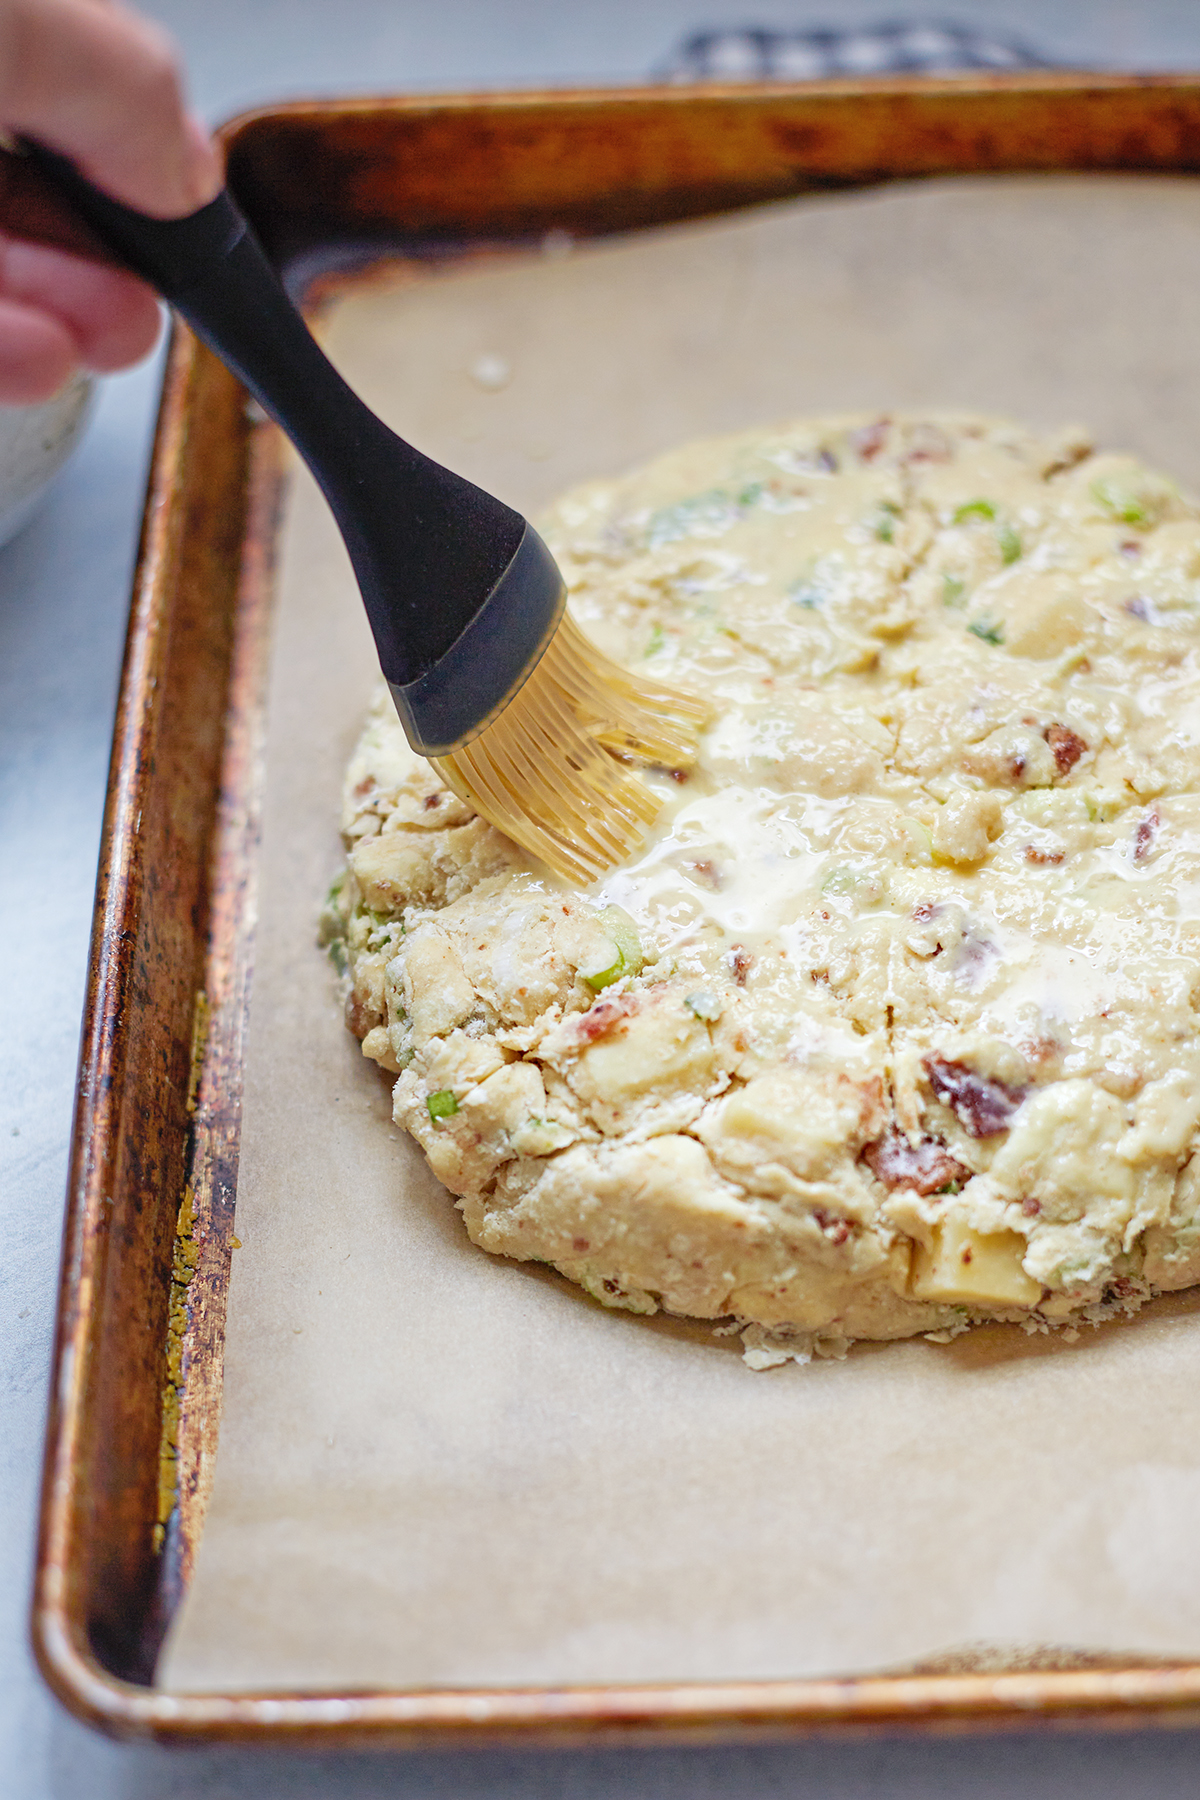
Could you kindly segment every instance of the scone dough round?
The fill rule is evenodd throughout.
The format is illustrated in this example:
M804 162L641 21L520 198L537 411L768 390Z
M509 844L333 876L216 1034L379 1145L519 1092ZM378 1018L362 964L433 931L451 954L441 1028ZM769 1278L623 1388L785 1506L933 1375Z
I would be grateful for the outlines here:
M571 491L543 524L582 625L604 649L635 669L703 691L716 710L695 771L650 771L667 804L645 851L584 894L568 890L448 792L410 750L382 694L348 770L343 825L350 854L326 915L326 934L347 981L347 1019L367 1054L396 1075L394 1110L460 1203L471 1238L487 1251L550 1263L606 1305L738 1323L756 1364L867 1339L950 1332L984 1318L1070 1325L1200 1280L1200 661L1200 508L1133 457L1096 453L1078 430L1041 437L1002 421L943 415L812 420L691 445L624 477Z

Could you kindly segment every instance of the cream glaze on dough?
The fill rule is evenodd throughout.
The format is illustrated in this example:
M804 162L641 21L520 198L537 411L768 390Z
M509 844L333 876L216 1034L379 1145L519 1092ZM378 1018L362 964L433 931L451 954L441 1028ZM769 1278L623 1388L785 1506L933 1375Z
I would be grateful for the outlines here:
M740 1329L752 1365L1001 1318L1035 1329L1102 1318L1200 1278L1200 508L1133 457L1095 453L1081 431L1038 436L1002 421L943 415L809 420L684 447L625 477L571 491L543 524L583 626L614 656L710 696L718 713L692 775L650 774L667 804L644 852L583 895L564 888L446 790L407 745L382 694L347 773L343 826L350 853L323 925L348 989L347 1018L368 1056L396 1074L394 1110L460 1204L473 1242L494 1253L549 1262L607 1306L690 1315Z

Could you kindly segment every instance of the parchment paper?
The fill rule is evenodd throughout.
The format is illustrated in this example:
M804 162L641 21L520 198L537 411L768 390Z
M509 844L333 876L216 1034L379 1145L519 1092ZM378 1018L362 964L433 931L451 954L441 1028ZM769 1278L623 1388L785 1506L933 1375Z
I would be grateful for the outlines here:
M751 1374L730 1342L683 1323L610 1314L548 1272L490 1259L470 1246L451 1202L389 1120L388 1088L345 1031L313 928L321 894L339 859L334 825L340 774L374 675L371 647L341 547L307 477L296 476L288 509L271 695L264 841L220 1455L195 1581L162 1663L165 1686L222 1689L787 1676L890 1666L975 1642L1150 1654L1200 1652L1200 1316L1188 1295L1072 1344L993 1327L947 1345L859 1346L845 1362ZM1193 483L1200 479L1200 202L1192 182L1132 179L971 180L804 202L579 250L423 276L357 293L337 304L325 336L351 381L408 437L527 511L576 478L607 472L692 435L813 410L939 404L1003 411L1047 426L1076 419Z

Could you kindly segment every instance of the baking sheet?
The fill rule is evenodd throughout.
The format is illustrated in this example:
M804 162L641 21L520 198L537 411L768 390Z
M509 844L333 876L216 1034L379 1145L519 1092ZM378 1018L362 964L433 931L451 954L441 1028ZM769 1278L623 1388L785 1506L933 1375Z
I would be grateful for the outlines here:
M389 1090L341 1025L327 962L314 948L315 911L337 861L338 781L375 673L370 643L342 549L306 475L296 473L287 509L270 701L261 881L220 1453L195 1579L162 1658L160 1685L188 1691L756 1678L879 1669L974 1645L1176 1656L1200 1653L1200 1299L1179 1295L1074 1344L992 1327L950 1343L857 1347L846 1361L750 1373L732 1342L685 1323L607 1313L549 1271L491 1260L470 1246L451 1202L389 1119ZM396 279L339 301L324 334L348 378L406 436L528 512L573 480L614 470L689 436L803 412L930 405L970 406L1052 425L1074 420L1200 484L1199 197L1194 183L1176 179L1008 178L942 182L788 205L575 250L552 239L541 254Z

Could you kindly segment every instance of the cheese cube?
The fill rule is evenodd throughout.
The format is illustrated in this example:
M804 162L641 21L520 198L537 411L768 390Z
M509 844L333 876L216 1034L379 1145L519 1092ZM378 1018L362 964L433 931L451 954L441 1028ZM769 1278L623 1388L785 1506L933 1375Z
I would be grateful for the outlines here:
M962 1305L1033 1306L1041 1299L1042 1287L1025 1272L1021 1260L1027 1248L1026 1240L1015 1230L981 1234L964 1221L951 1217L934 1227L931 1248L917 1244L913 1256L911 1293L915 1299Z

